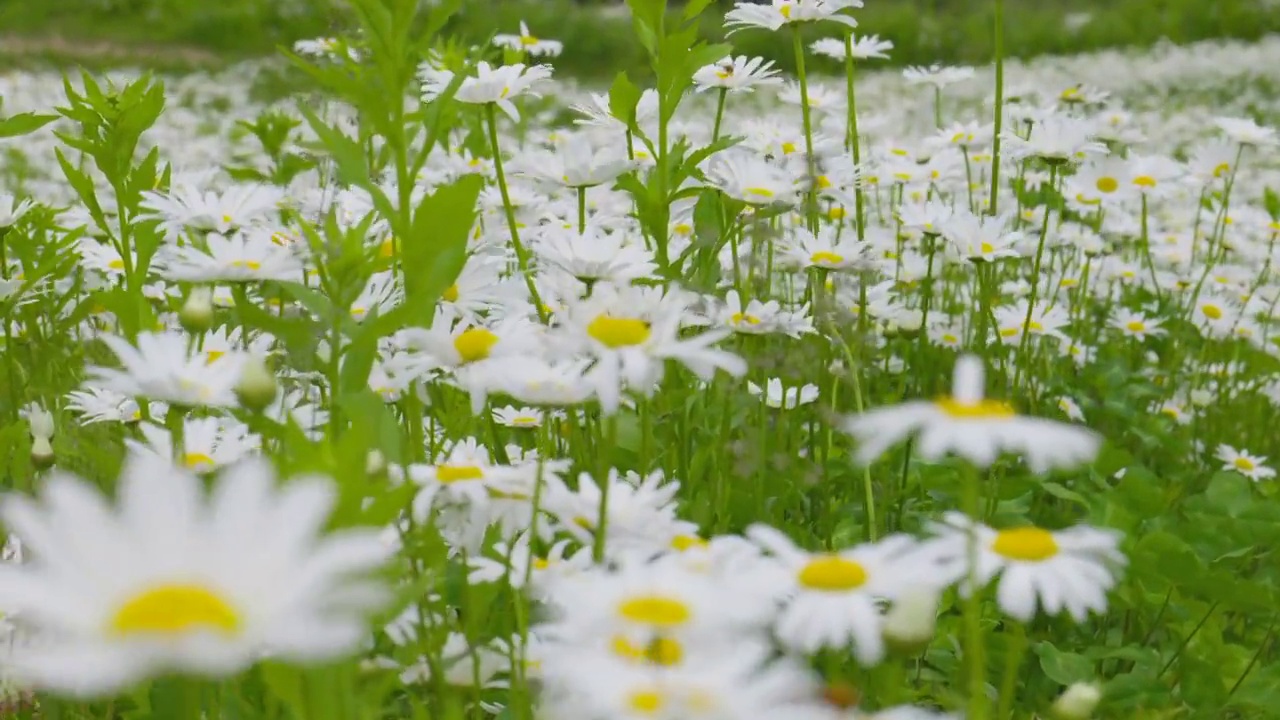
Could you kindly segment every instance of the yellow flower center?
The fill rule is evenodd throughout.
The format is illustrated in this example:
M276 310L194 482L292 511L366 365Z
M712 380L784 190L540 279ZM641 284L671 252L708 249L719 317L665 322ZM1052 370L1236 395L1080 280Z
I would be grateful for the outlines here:
M527 36L522 36L520 39L520 44L525 47L530 47L535 45L540 42L538 38L534 36L531 35Z
M800 584L809 589L833 592L855 590L867 582L867 572L861 564L836 555L819 555L812 558L800 571L798 578Z
M649 339L651 334L649 322L635 318L618 318L607 315L600 315L587 326L587 333L593 338L608 347L614 349L641 345Z
M498 336L485 328L471 327L459 334L454 340L454 346L464 364L474 362L488 358L493 347L498 341Z
M984 399L973 403L963 402L950 397L943 397L935 402L935 406L948 416L958 419L999 419L1012 418L1016 414L1012 406L1005 402L988 399Z
M815 252L811 257L811 263L816 265L823 264L840 264L844 262L843 256L832 252L824 251Z
M389 259L393 257L395 252L395 240L393 237L389 237L380 244L379 249L379 257L383 259Z
M201 453L187 452L183 458L183 463L186 468L197 471L205 471L211 469L215 466L215 462L211 456Z
M1207 317L1214 320L1220 320L1223 316L1223 311L1218 307L1214 305L1204 305L1201 309L1202 313Z
M614 653L626 659L637 662L643 662L665 667L678 665L683 658L683 646L676 640L662 637L656 638L646 645L640 645L632 642L622 636L616 636L611 643Z
M1115 178L1109 177L1101 177L1096 182L1096 186L1099 191L1108 194L1116 192L1119 187L1119 183Z
M768 199L775 197L775 193L770 189L762 187L750 187L745 190L746 194Z
M1058 554L1059 548L1053 536L1050 532L1034 527L1023 527L999 532L991 547L994 552L1008 559L1032 562L1044 561Z
M151 588L132 598L118 609L110 621L110 631L117 636L174 636L200 631L211 631L228 636L237 634L242 628L242 621L235 609L224 599L214 592L202 586L191 584L167 584Z
M990 243L984 241L980 243L980 251L983 255L992 254L995 250L994 246Z
M446 289L441 296L444 301L449 302L456 302L459 298L459 292L457 284L454 284Z
M221 350L208 350L205 352L206 358L206 364L211 365L218 361L221 358L225 356L226 352Z
M1220 178L1224 175L1230 171L1230 163L1221 163L1214 168L1213 173L1214 178Z
M118 258L111 260L108 264L108 268L114 270L124 270L125 266L123 260Z
M671 547L675 550L682 552L695 548L702 548L708 545L707 541L695 535L679 535L672 539L671 543Z
M676 233L682 235L688 235L692 233L694 228L688 223L679 223L673 228Z
M847 213L846 209L842 206L832 206L827 213L829 219L836 221L842 220L846 217Z
M1158 183L1154 177L1147 175L1142 175L1133 179L1133 184L1148 189L1156 187Z
M471 465L446 465L437 466L436 473L438 481L445 484L449 484L480 479L484 478L484 472L479 466Z
M261 269L261 263L253 260L235 260L230 263L231 267L232 267L244 270L251 270L256 271Z
M1130 331L1136 333L1144 332L1146 329L1145 322L1135 320L1127 323L1126 328Z
M659 692L653 691L637 691L630 694L628 699L628 703L632 710L642 713L649 714L655 714L663 708L664 704L664 698Z
M1238 457L1233 461L1233 465L1238 469L1244 471L1252 471L1257 468L1254 462L1245 457Z
M674 627L682 625L690 621L692 617L692 611L688 605L679 599L661 595L640 595L624 600L618 607L618 612L623 618L632 622L663 627Z
M228 225L233 224L234 220L229 214L224 214L221 218L223 223Z
M829 178L825 175L818 175L815 181L818 188L823 189L827 189L832 188L833 184Z
M737 326L745 323L749 325L759 325L762 321L760 318L754 315L740 312L731 316L730 321L731 324Z

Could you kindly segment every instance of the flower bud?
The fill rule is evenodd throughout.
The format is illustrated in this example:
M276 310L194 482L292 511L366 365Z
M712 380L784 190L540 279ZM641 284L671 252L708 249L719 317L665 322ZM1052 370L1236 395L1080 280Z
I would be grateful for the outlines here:
M199 286L192 289L179 313L179 320L183 328L190 333L197 334L205 332L212 327L214 320L213 290L205 286Z
M387 462L383 453L376 449L368 451L366 459L366 473L371 476L379 475L387 470Z
M933 639L935 633L938 609L938 594L933 590L922 587L916 587L908 590L902 594L886 613L883 628L883 635L889 648L904 655L916 655L923 651Z
M25 407L21 413L28 421L31 437L49 439L55 434L55 428L53 415L38 403L33 402Z
M1093 683L1075 683L1066 689L1054 703L1050 710L1050 716L1056 720L1090 720L1101 699L1101 690Z
M30 457L33 464L37 469L45 469L52 466L55 460L55 454L48 437L42 436L34 436Z
M241 377L235 388L235 392L242 406L253 411L261 411L271 404L276 398L279 388L275 377L262 359L254 355L246 360L241 371Z

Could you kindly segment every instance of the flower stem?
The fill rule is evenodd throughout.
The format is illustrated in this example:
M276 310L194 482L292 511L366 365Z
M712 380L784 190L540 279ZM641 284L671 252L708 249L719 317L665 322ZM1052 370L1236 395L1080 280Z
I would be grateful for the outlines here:
M1003 124L1004 82L1004 0L994 0L994 29L995 75L996 88L995 97L992 157L991 184L989 203L989 214L993 216L997 215L1000 175L1001 135Z
M712 144L719 139L726 102L728 89L726 88L720 88L717 104L717 109L713 127L712 140Z
M848 136L849 147L855 168L861 168L861 153L855 85L856 64L853 54L852 32L845 34L846 78L846 86L848 117ZM865 239L864 214L864 197L860 177L855 185L855 205L856 209L855 226L859 240Z
M809 186L807 197L806 216L810 230L816 234L817 225L816 198L815 194L816 186L815 179L817 174L813 146L813 137L811 111L809 103L808 82L805 66L803 39L797 26L793 31L793 41L796 65L800 89L802 121L806 145L806 157Z
M506 219L520 271L540 320L545 324L548 320L547 310L541 300L533 278L528 253L520 239L514 209L512 205L504 172L498 137L495 105L491 103L486 106L486 116L497 181L502 199Z
M1022 327L1022 331L1018 350L1014 386L1018 384L1026 363L1024 356L1028 348L1029 330L1038 297L1039 283L1045 246L1050 222L1053 212L1051 197L1046 198L1045 215L1043 220L1033 267L1028 298L1028 306ZM1051 164L1049 186L1052 192L1056 193L1058 168L1056 164Z
M963 509L972 524L967 543L967 579L965 583L968 593L963 602L964 655L968 673L968 720L985 720L987 715L985 646L981 625L981 596L977 581L978 545L977 524L981 522L979 475L977 469L967 465L964 472L962 493Z
M1024 623L1014 620L1012 632L1008 639L1005 654L1005 665L999 692L999 703L996 720L1005 720L1013 717L1013 704L1019 669L1022 663L1028 643L1026 627Z

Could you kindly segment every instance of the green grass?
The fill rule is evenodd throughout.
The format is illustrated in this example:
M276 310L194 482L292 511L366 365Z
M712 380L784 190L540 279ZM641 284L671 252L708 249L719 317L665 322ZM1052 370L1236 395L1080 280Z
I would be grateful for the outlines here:
M341 13L322 0L299 0L289 3L260 0L232 0L216 3L155 0L108 4L83 0L47 0L15 3L0 11L0 25L8 36L36 40L57 36L74 42L103 41L123 48L118 58L85 57L93 53L40 52L37 60L56 62L141 62L168 67L185 57L188 64L213 64L266 55L294 40L338 33L346 24ZM1084 0L1008 0L1007 47L1013 57L1080 52L1120 46L1145 47L1166 38L1178 43L1221 37L1252 39L1280 30L1280 13L1265 8L1261 0ZM608 13L567 0L469 0L448 29L451 35L473 43L483 42L495 32L510 31L524 18L536 33L565 42L565 54L555 63L563 72L585 78L602 78L641 65L641 51L624 12ZM864 33L877 33L895 42L894 64L984 63L992 56L991 3L971 0L872 0L857 14ZM734 39L739 52L766 56L788 69L792 62L787 38L755 30ZM723 37L718 13L710 13L704 31L709 38ZM1076 30L1069 30L1065 19L1084 12L1093 18ZM0 66L21 62L21 54L0 57ZM191 50L202 51L193 62Z

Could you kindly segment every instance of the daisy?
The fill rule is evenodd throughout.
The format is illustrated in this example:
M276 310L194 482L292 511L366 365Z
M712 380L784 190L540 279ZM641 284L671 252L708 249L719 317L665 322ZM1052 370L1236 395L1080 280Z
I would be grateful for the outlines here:
M133 423L143 419L138 403L126 395L109 390L98 388L88 387L83 390L70 392L66 395L68 411L81 416L80 421L83 426L103 422ZM150 403L149 414L151 418L163 418L169 408L163 403Z
M492 414L495 421L501 426L520 429L535 429L541 427L544 421L544 413L536 409L527 407L517 408L509 405L501 408L493 408Z
M596 545L602 507L605 513L603 548L608 557L648 557L665 551L674 538L696 534L697 527L676 517L675 496L680 487L680 482L667 479L662 471L656 471L644 477L634 472L621 473L613 468L600 483L589 473L580 473L576 489L572 489L558 476L548 477L543 506L562 532L589 546ZM607 493L608 503L602 503L602 497Z
M738 377L746 372L746 363L740 356L712 347L729 334L728 330L714 329L692 336L681 333L687 313L683 294L672 289L653 295L657 302L646 302L644 289L604 285L597 288L593 295L569 308L563 329L565 339L595 360L585 376L594 386L602 408L609 413L617 412L623 390L629 389L648 394L663 377L666 360L675 360L701 379L710 380L719 369Z
M744 151L719 153L713 157L707 175L708 183L729 197L752 206L794 205L798 200L798 193L802 188L799 178L787 170L757 156Z
M180 247L169 246L157 256L154 266L159 276L172 281L205 282L231 281L236 282L258 282L266 280L300 280L303 272L302 260L290 249L272 243L268 232L235 233L229 237L213 233L206 236L203 249L190 245Z
M1143 313L1131 311L1124 308L1116 308L1114 315L1108 320L1108 324L1121 331L1124 335L1135 338L1140 341L1144 341L1149 337L1154 337L1166 334L1166 330L1160 326L1162 321L1155 319L1147 318Z
M476 75L466 77L453 95L455 100L466 104L495 105L514 122L519 122L520 115L512 100L523 95L538 97L537 88L552 76L552 67L545 65L527 66L523 64L505 65L494 67L482 60L476 67ZM424 64L419 73L422 84L423 100L432 101L450 87L453 81L453 73L431 69Z
M1214 120L1215 124L1232 142L1242 145L1261 147L1268 147L1277 145L1280 141L1277 137L1275 129L1259 125L1251 119L1244 119L1221 117Z
M746 536L769 552L779 569L763 578L781 584L785 605L776 623L775 633L783 644L799 652L811 654L824 648L843 649L852 646L855 655L864 666L873 666L884 658L883 619L878 602L892 598L911 580L911 563L904 563L902 558L915 549L915 541L906 535L891 536L875 544L867 544L833 553L808 553L795 546L790 539L774 528L756 523L747 529Z
M769 378L764 389L752 382L748 382L748 391L754 396L764 396L765 403L768 407L778 409L794 409L802 405L810 404L816 401L819 395L819 389L817 385L809 384L784 388L782 380L778 378Z
M950 85L971 79L974 75L974 69L970 67L955 67L936 64L927 67L917 66L909 67L903 71L903 77L909 85L928 85L940 90Z
M625 284L639 278L649 277L656 269L652 252L641 242L627 236L622 232L606 233L589 223L581 235L577 230L548 227L539 236L533 247L535 254L547 264L558 268L585 283L600 281Z
M857 457L862 464L870 463L891 446L911 435L919 436L913 450L926 460L937 460L949 452L957 454L979 467L989 467L1003 451L1020 455L1034 473L1074 466L1091 460L1099 450L1100 438L1089 430L1042 419L1018 416L1009 404L983 397L984 371L981 359L967 354L958 360L955 369L952 394L933 401L915 401L892 407L876 409L848 418L843 428L859 442Z
M781 83L778 70L774 68L773 62L759 57L727 56L716 63L704 66L695 72L692 78L698 92L715 89L731 92L751 93L758 87L773 86Z
M492 460L488 449L473 438L466 438L451 444L440 452L433 463L417 463L408 465L403 471L393 467L393 480L401 473L421 488L412 504L417 521L424 521L429 518L433 507L457 503L485 504L495 491L500 492L509 487L525 485L523 476L536 469L496 463Z
M1078 404L1071 398L1064 396L1058 399L1057 404L1060 411L1071 421L1083 423L1085 419L1082 411Z
M1083 161L1092 156L1108 154L1108 150L1105 145L1094 140L1095 131L1092 123L1068 116L1053 116L1033 126L1029 139L1007 130L1003 136L1011 156L1016 159L1036 157L1050 163L1071 163Z
M563 50L563 44L558 41L541 39L531 34L525 22L521 21L519 35L501 34L495 35L492 41L496 46L526 53L532 57L545 56L554 57L560 55Z
M937 550L940 571L960 583L961 592L966 596L1000 576L996 593L998 605L1013 618L1027 623L1033 618L1038 604L1048 615L1056 615L1065 610L1076 622L1084 622L1090 611L1101 613L1106 610L1106 592L1115 585L1117 574L1127 561L1118 548L1119 532L1082 526L1056 531L1027 526L998 531L971 520L961 513L950 512L931 528L936 539L929 543ZM968 566L971 549L976 549L976 567Z
M202 353L191 353L189 339L180 332L165 331L157 333L146 332L139 334L136 347L124 339L113 335L104 335L101 339L121 362L123 368L88 367L89 385L133 397L144 397L185 407L233 407L237 405L234 389L240 378L242 365L247 354L229 353L212 360Z
M10 496L0 508L6 525L24 540L38 562L0 567L0 606L22 615L40 641L25 649L16 670L37 687L82 696L106 695L163 674L180 673L222 677L241 671L265 656L296 662L335 658L357 650L367 634L365 614L384 599L379 587L356 577L374 571L387 557L387 549L374 533L354 530L320 535L337 497L332 481L316 477L295 480L279 490L269 464L252 462L224 472L207 498L198 477L153 456L133 455L121 475L117 505L108 506L93 484L59 473L45 482L41 502Z
M749 28L756 28L778 31L783 25L830 20L854 29L858 25L851 16L838 13L846 7L861 7L862 3L858 0L851 2L847 0L770 0L766 3L738 2L725 16L725 27L732 33Z
M852 38L852 57L856 60L879 59L888 59L887 51L894 49L894 43L889 40L883 40L877 35L860 36L856 35ZM816 54L823 55L838 61L844 61L846 57L846 47L843 41L831 38L823 38L812 43L810 49Z
M17 223L21 218L35 206L29 198L19 201L14 195L4 192L0 192L0 230L7 230Z
M1010 228L1011 214L1006 213L994 218L988 215L978 215L962 210L951 215L940 224L941 235L950 242L949 251L971 263L990 262L1005 258L1019 257L1017 246L1023 239L1023 233Z
M875 266L868 257L870 245L858 241L853 232L847 233L842 237L832 226L823 226L816 235L804 228L795 228L789 241L780 248L784 257L803 269L814 268L836 271L850 271L869 268Z
M235 420L215 417L195 418L184 418L181 453L175 456L172 437L168 430L153 423L143 423L138 426L145 442L126 439L126 444L131 450L141 453L151 453L195 473L210 473L238 462L256 452L261 446L261 440L250 432L247 426Z
M1277 471L1265 465L1267 457L1254 455L1245 450L1238 450L1226 444L1221 444L1216 448L1215 457L1223 462L1222 470L1238 472L1251 480L1258 481L1275 477Z

